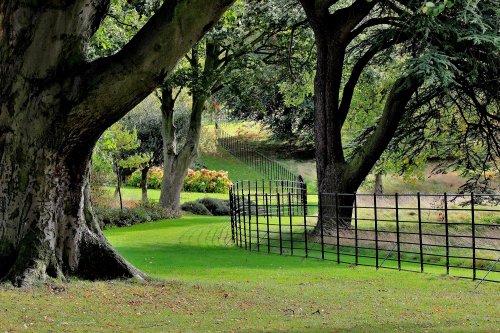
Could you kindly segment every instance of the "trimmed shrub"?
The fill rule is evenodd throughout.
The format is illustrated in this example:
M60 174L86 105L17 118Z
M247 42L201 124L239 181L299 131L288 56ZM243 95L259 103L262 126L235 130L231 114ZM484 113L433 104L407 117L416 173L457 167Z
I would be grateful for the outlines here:
M134 208L124 208L123 211L118 208L98 207L95 210L97 217L98 217L101 228L118 227L124 227L164 219L171 219L180 216L179 212L164 209L156 203L148 202L150 203L144 203Z
M196 201L202 204L210 211L212 215L217 216L229 216L230 214L230 205L229 200L216 199L210 198L203 198Z
M228 177L228 173L224 171L214 171L203 169L199 171L194 171L190 169L187 176L184 181L183 187L184 191L191 192L214 193L228 193L231 183Z
M180 208L184 211L190 212L196 215L207 215L209 216L213 214L203 205L203 204L196 201L192 201L194 202L190 202L184 203Z

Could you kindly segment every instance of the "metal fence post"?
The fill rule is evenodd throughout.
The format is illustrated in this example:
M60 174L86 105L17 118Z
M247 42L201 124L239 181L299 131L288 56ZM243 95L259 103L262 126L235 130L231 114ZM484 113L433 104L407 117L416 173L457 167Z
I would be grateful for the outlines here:
M229 198L230 210L231 228L231 233L232 241L235 242L235 238L234 221L234 213L233 200L232 187L230 187L229 192Z
M375 240L376 260L376 267L378 270L379 265L379 261L378 244L378 230L377 211L377 199L376 194L375 192L373 196L374 204L374 218L375 236Z
M399 198L398 193L395 193L395 200L396 220L396 227L397 247L397 254L398 266L398 270L401 270L401 259L400 240L400 234L399 215Z
M335 199L336 217L336 245L337 259L337 263L340 264L340 237L339 230L340 226L339 213L339 207L338 194L336 191L335 195Z
M472 249L473 269L473 280L476 280L477 276L475 275L477 274L476 267L476 250L475 229L475 208L474 197L474 193L471 193L471 215L472 241Z
M303 207L303 214L304 232L304 240L305 256L307 259L308 255L308 241L307 222L307 209L305 205Z
M419 243L420 263L420 268L421 272L424 272L424 268L423 249L422 228L421 204L421 199L420 192L418 192L417 195L417 203L418 215Z
M247 249L247 234L246 229L247 231L246 222L246 216L245 199L245 195L246 194L242 193L242 205L243 209L242 213L243 217L243 225L244 239L245 249ZM242 187L242 191L243 193L243 189Z
M292 193L288 192L288 210L290 226L290 240L291 254L292 256L294 251L293 242L293 221L291 199L291 194Z
M267 237L268 255L270 252L270 248L271 250L270 243L270 231L269 212L269 206L268 199L268 195L266 192L265 196L266 214L267 233Z
M358 226L357 203L357 195L355 192L354 197L354 208L355 206L354 212L355 220L354 218L355 226L355 262L357 266L359 262L358 255L359 257L358 238Z
M252 248L252 210L251 195L252 194L248 193L248 204L247 202L248 208L248 220L249 238L249 249L251 252ZM250 187L249 190L250 192Z
M449 248L449 233L448 216L448 212L447 193L444 193L444 200L445 220L445 227L446 255L446 272L449 276L450 265Z
M243 245L242 238L241 221L241 215L240 198L238 194L237 198L238 210L238 223L239 233L238 231L239 237L239 246L242 247Z
M260 252L260 241L259 222L259 210L258 195L257 190L255 194L256 204L256 215L255 213L256 220L256 224L257 242L257 251ZM257 185L257 182L256 183Z
M280 256L283 252L283 247L282 236L282 232L281 213L281 206L280 195L281 194L277 193L277 211L278 215L279 231L279 240L280 252Z
M321 253L322 259L325 259L324 238L324 225L322 202L322 196L321 192L318 194L319 198L318 202L319 204L319 215L320 229L321 249Z

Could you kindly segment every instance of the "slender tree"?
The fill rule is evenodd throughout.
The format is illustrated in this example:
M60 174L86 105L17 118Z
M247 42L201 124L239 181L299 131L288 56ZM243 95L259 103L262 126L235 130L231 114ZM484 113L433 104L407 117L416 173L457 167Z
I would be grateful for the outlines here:
M148 202L148 173L151 167L157 166L161 166L163 159L163 154L161 128L161 115L159 111L159 104L155 96L150 95L127 115L123 120L126 127L137 131L137 136L140 144L136 152L150 157L140 165L141 177L141 182L140 184L143 202Z
M216 27L186 55L184 63L168 81L163 85L161 93L162 105L162 128L164 147L163 165L164 174L160 199L160 203L163 207L171 209L179 209L180 203L180 192L189 167L197 156L202 124L202 117L205 110L207 101L225 87L232 84L236 78L231 73L249 66L248 62L256 58L271 58L275 53L273 46L275 42L273 37L282 31L290 29L290 25L294 22L295 16L287 12L282 1L265 3L246 1L238 1L226 14ZM174 122L174 106L180 90L174 88L188 88L192 100L190 118L187 133L180 144Z
M102 133L154 90L163 81L178 61L207 30L215 23L230 4L231 0L166 0L149 20L121 50L114 55L89 62L85 56L86 46L108 12L109 0L77 1L35 1L25 2L2 0L0 6L0 278L9 279L18 285L49 276L53 277L76 276L89 279L144 276L115 252L104 237L93 214L89 196L89 162L94 145Z

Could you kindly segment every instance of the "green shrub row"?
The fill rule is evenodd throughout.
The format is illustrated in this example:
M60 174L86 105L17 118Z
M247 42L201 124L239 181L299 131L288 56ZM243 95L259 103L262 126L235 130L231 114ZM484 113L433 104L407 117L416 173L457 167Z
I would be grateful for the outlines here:
M170 219L179 217L179 212L175 211L167 210L161 207L156 203L148 202L150 203L144 203L134 208L125 208L122 210L118 208L100 207L96 207L95 211L100 224L101 228L122 227L165 219Z

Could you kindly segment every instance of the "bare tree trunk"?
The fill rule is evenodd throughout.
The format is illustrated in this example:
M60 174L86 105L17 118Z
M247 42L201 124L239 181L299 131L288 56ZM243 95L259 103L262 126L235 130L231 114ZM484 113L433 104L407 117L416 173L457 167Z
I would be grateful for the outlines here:
M119 167L118 166L116 171L117 181L117 185L116 189L119 199L120 206L120 210L123 211L123 204L121 188L121 181L122 183L121 174L121 168Z
M150 168L149 166L145 166L141 171L141 185L140 183L141 188L142 198L142 202L148 202L148 173Z
M189 167L196 157L198 148L201 131L201 119L206 99L205 97L199 97L193 92L193 103L191 116L188 133L185 143L182 147L177 147L176 129L174 125L174 106L175 102L172 96L172 89L166 86L162 91L162 132L164 143L164 163L163 167L164 171L160 199L160 205L165 208L175 210L180 210L180 196L182 189Z
M375 184L374 193L378 195L383 194L383 181L382 177L383 177L382 173L378 172L375 175Z

